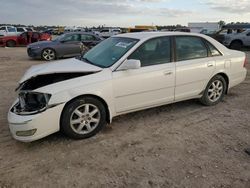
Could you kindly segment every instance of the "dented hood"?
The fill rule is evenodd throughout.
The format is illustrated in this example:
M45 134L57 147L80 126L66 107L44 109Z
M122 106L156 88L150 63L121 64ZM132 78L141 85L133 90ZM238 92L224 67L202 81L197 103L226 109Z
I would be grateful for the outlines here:
M70 59L60 60L59 61L51 62L33 66L29 69L26 72L19 82L20 83L22 83L31 78L34 77L41 75L43 75L55 73L78 73L85 72L83 73L92 72L97 72L102 70L102 68L98 67L77 59L73 58Z

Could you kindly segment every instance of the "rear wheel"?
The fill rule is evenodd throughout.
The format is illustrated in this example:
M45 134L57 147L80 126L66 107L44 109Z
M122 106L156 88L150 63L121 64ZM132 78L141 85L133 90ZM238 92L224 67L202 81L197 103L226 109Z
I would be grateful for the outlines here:
M63 111L61 118L61 130L68 136L75 139L84 139L93 136L101 130L106 123L106 113L104 105L100 101L95 98L91 97L82 97L84 98L79 98L67 104Z
M12 40L10 40L6 42L6 46L9 47L15 47L16 46L16 42Z
M241 50L243 45L242 46L242 42L240 41L234 41L230 44L230 48L236 50Z
M227 86L225 79L221 76L220 75L216 75L210 80L205 90L201 99L200 100L202 104L209 106L218 104L223 98L226 92Z
M43 60L49 61L57 59L56 58L56 54L54 50L49 48L47 48L42 51L42 55L41 55Z

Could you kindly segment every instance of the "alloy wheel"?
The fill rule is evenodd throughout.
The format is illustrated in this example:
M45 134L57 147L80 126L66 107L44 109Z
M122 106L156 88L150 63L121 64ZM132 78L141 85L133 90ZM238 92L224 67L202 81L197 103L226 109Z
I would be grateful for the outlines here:
M48 61L56 59L55 58L55 52L51 49L46 49L44 50L42 55L44 59Z
M221 95L222 96L223 91L224 87L223 89L223 85L222 81L218 80L216 80L212 82L208 89L208 98L211 102L215 102L220 99Z
M96 106L92 104L83 104L75 109L71 115L70 121L70 125L73 131L78 134L87 134L93 131L98 125L100 121L101 116L100 111L97 106Z

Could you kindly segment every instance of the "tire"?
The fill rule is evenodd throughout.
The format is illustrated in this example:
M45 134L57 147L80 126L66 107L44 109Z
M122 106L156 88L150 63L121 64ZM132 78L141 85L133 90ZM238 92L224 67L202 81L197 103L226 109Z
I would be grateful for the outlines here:
M202 97L200 98L200 102L205 105L208 106L210 106L218 104L220 102L221 102L225 95L227 89L227 85L225 79L220 75L216 75L210 80L204 92Z
M101 103L98 99L91 97L82 97L74 100L65 106L61 116L60 126L63 133L69 137L75 139L85 139L91 137L95 135L107 124L106 117L106 111L104 106L102 102Z
M55 50L54 50L50 48L44 48L46 49L42 50L41 57L42 59L48 61L55 60L56 58L56 54Z
M233 41L230 45L230 49L239 50L241 50L243 45L241 41Z
M9 47L15 47L16 46L16 42L12 40L10 40L6 42L6 46Z

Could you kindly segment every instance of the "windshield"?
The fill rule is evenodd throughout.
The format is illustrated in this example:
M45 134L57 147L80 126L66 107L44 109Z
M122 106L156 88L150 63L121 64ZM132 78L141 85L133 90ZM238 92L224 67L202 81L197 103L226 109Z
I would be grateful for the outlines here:
M119 37L114 37L107 39L102 42L98 45L93 48L84 55L82 59L95 65L101 67L106 68L111 66L116 62L129 50L138 42L138 39Z

